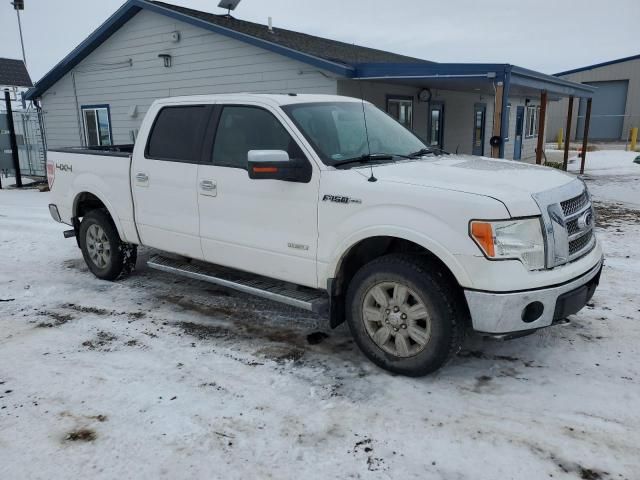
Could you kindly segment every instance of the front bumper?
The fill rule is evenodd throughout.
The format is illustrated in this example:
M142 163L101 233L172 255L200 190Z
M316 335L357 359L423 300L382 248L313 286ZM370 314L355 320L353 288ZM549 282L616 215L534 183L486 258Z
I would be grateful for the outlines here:
M592 297L598 284L603 264L603 258L587 272L576 278L560 285L539 289L505 293L499 292L488 292L469 290L464 291L471 315L473 329L478 332L498 335L547 327L555 321L562 319L581 310Z

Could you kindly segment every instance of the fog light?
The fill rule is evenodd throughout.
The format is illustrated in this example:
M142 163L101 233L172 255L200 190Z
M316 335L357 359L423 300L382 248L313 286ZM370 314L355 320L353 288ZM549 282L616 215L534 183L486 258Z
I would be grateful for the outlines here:
M541 302L537 301L529 304L523 309L522 314L522 320L526 323L531 323L539 319L542 315L544 311L544 306Z

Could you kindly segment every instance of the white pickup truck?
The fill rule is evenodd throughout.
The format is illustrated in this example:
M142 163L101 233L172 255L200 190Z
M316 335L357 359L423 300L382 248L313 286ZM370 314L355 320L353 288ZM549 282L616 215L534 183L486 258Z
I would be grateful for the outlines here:
M593 229L594 217L589 192L581 180L556 170L509 161L448 154L427 145L386 114L367 102L339 96L238 94L168 98L154 102L143 120L135 146L88 149L73 148L48 151L47 167L53 219L74 226L64 236L76 238L89 269L99 278L113 280L133 271L137 244L158 250L148 263L150 267L207 281L328 315L332 328L346 320L356 343L370 360L389 371L412 376L424 375L441 367L459 349L466 330L503 338L522 335L564 320L587 304L597 287L604 258Z

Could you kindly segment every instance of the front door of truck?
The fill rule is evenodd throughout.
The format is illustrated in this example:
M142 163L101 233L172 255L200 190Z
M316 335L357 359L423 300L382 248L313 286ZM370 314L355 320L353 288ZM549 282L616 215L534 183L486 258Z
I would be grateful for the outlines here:
M198 259L202 258L199 230L198 194L197 187L198 165L201 160L203 139L214 107L205 105L178 105L161 107L151 128L144 151L136 149L131 170L136 223L141 241L145 245Z
M279 112L269 110L257 105L219 104L214 115L217 128L208 163L200 164L198 172L198 199L200 215L200 233L204 258L208 261L312 287L316 287L317 206L319 183L319 171L315 167L310 183L299 183L276 180L251 180L247 171L247 158L249 150L285 150L291 158L302 158L309 161L295 140L294 132L284 125Z

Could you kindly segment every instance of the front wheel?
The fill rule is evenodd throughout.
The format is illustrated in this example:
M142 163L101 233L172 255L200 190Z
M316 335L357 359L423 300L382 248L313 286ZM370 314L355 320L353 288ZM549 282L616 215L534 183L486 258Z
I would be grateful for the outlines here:
M137 258L137 246L126 243L121 240L113 222L107 213L102 210L92 210L84 216L79 229L80 246L87 266L96 277L106 280L114 280L133 271Z
M350 283L347 294L347 322L355 341L366 356L377 365L392 372L410 376L423 376L440 368L461 348L464 332L464 323L456 304L457 298L448 279L438 266L427 263L422 257L395 254L385 256L368 263L359 270Z

